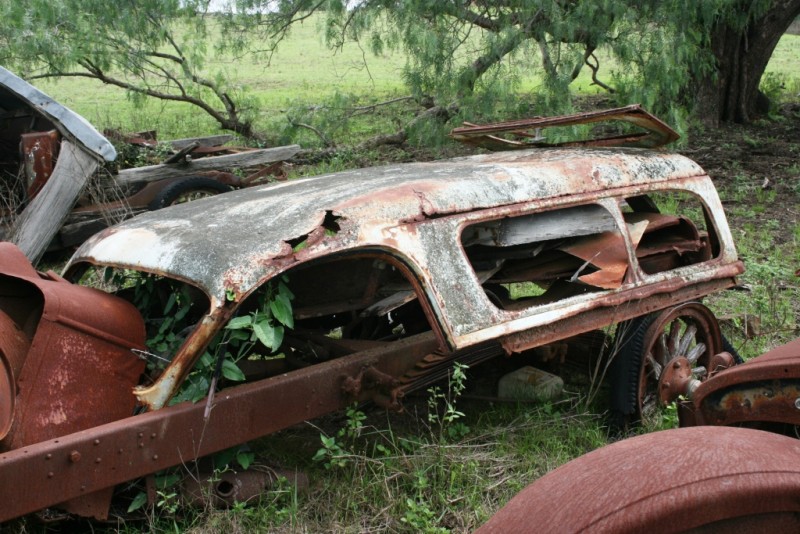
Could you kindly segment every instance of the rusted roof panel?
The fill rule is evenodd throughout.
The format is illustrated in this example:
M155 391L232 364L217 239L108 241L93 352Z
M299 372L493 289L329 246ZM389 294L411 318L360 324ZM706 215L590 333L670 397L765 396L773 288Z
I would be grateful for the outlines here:
M417 163L362 169L244 190L143 215L96 235L81 247L70 262L87 261L161 273L191 281L218 299L223 297L227 288L244 294L261 279L298 260L337 250L369 245L390 246L381 230L437 216L535 200L703 175L701 167L683 156L644 150L556 149L498 153L425 163ZM305 240L311 245L295 257L291 246ZM325 220L337 219L325 233ZM337 228L335 236L331 235L330 228Z

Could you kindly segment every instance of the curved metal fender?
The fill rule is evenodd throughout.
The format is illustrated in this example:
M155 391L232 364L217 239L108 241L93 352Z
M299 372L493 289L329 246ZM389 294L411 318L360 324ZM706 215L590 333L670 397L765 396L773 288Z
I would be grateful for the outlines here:
M623 440L580 457L549 473L524 489L477 531L481 534L523 532L642 532L655 533L678 532L705 526L704 532L729 531L756 531L769 524L783 531L800 531L800 440L751 429L720 427L695 427L663 431Z

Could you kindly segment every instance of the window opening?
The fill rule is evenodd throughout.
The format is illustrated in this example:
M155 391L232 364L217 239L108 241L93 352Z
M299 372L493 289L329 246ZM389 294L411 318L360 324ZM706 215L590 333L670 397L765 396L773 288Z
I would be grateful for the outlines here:
M481 222L468 226L462 234L462 242L468 258L490 301L501 309L516 310L549 303L586 293L620 288L628 268L628 261L625 243L612 215L600 205L588 204L544 212Z
M653 193L626 199L621 204L624 219L629 226L635 224L644 225L644 232L636 248L637 260L643 272L650 274L668 271L684 266L697 264L718 257L720 252L719 242L706 208L696 195L683 191L668 191Z

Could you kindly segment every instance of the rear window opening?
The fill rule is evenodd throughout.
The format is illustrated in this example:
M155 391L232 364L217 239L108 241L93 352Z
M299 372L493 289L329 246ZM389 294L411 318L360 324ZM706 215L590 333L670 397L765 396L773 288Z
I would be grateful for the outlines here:
M526 215L499 218L470 225L462 232L461 240L468 259L489 300L500 309L519 310L555 302L583 294L617 289L624 283L630 266L624 238L610 212L600 204L587 204ZM696 195L682 191L666 191L620 200L620 207L639 267L646 274L651 275L701 263L719 257L720 245L706 208Z
M621 203L624 219L629 227L636 225L644 225L643 233L636 246L636 257L642 271L647 274L654 274L704 262L718 257L720 253L719 240L704 205L696 195L682 191L667 191L629 198Z

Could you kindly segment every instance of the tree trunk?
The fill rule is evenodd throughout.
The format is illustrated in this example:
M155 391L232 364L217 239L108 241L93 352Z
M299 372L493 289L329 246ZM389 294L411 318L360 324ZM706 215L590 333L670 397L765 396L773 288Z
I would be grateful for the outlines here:
M759 84L768 62L780 38L800 12L800 0L774 0L770 9L760 18L749 20L743 31L738 31L730 26L723 17L711 33L711 49L716 61L716 71L700 83L695 103L698 115L707 126L716 126L721 121L745 123L768 111L769 102L764 94L759 91ZM745 9L749 2L741 2Z

